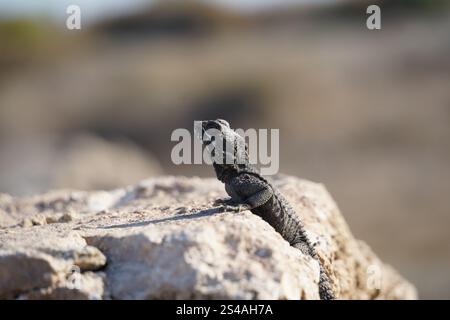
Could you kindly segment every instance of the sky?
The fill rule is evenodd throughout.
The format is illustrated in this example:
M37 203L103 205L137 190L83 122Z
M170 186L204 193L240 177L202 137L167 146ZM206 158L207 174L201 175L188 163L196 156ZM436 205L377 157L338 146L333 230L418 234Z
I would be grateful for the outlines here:
M83 20L88 21L95 21L102 18L121 14L136 11L140 8L156 2L156 0L59 0L0 0L0 19L33 16L41 16L61 21L65 20L67 16L66 9L70 4L75 4L80 6ZM202 0L206 2L217 4L230 8L245 11L251 11L273 7L297 4L330 3L338 0ZM165 0L169 2L175 0Z

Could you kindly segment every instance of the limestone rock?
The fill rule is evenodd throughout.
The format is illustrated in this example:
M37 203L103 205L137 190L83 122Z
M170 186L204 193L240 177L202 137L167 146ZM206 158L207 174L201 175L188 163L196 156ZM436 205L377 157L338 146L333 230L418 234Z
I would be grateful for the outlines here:
M222 212L212 207L214 199L225 196L223 185L214 179L170 177L148 179L136 185L111 191L89 192L63 190L26 198L0 197L0 298L7 299L284 299L318 299L319 266L317 262L293 248L263 220L250 212L234 213ZM414 287L389 266L380 261L367 245L353 237L335 203L322 185L290 177L279 177L273 182L288 199L301 217L325 267L330 275L339 299L415 299L417 295Z

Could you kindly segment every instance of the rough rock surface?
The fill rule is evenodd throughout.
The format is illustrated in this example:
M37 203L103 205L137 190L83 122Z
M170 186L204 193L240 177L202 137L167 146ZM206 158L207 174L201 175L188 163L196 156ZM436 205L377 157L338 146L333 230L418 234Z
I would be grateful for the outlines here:
M292 247L264 221L250 212L235 213L221 212L211 207L214 199L225 196L223 185L214 179L174 177L161 177L143 181L137 185L107 192L57 191L26 198L16 198L0 194L0 299L144 299L160 298L262 299L318 299L319 264ZM333 200L322 185L285 176L276 178L275 184L286 196L304 221L312 242L317 244L319 255L330 275L339 299L416 299L415 288L390 267L381 262L366 244L354 238Z

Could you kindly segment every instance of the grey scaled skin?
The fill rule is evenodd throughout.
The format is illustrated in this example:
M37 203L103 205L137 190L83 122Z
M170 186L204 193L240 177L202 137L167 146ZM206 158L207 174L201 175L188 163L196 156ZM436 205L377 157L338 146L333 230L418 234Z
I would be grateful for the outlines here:
M203 144L208 148L213 157L213 165L218 179L225 184L225 190L231 198L218 200L215 204L220 204L224 210L237 212L248 210L257 215L270 224L289 244L318 261L320 266L319 295L322 300L332 300L336 298L332 289L330 280L321 263L314 247L309 240L302 222L294 210L283 196L273 187L271 183L259 174L254 166L249 163L247 148L244 138L236 133L225 120L218 119L216 120L202 121L202 130L201 135ZM214 160L215 155L229 158L223 161ZM227 154L226 150L233 150L233 152ZM226 145L234 147L227 149Z

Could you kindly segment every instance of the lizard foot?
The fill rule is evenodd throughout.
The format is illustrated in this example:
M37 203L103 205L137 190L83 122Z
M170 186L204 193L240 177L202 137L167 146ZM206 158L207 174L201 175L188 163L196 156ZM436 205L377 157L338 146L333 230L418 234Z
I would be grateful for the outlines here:
M222 207L225 212L234 212L238 213L246 210L250 210L250 206L247 204L235 204L231 205L225 205Z

